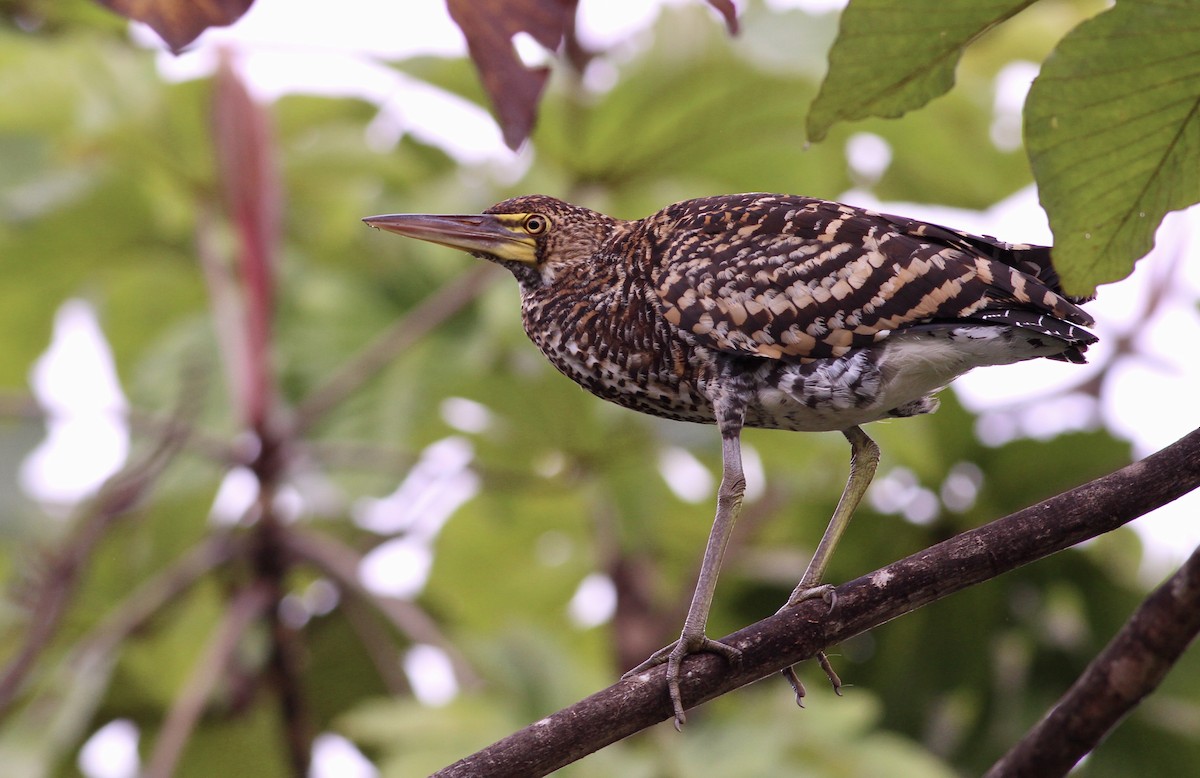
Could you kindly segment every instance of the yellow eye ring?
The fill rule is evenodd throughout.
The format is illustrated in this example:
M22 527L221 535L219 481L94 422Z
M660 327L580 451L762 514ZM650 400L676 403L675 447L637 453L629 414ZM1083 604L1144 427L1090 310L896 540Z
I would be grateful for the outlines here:
M539 214L530 214L525 219L523 223L523 227L528 234L535 236L545 233L549 229L550 223L548 218Z

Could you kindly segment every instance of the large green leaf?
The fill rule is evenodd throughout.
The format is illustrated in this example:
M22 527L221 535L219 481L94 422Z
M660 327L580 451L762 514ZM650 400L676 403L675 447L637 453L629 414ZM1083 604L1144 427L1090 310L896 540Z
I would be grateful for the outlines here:
M207 141L194 127L205 117L193 85L166 88L155 79L150 55L104 41L63 39L41 44L0 31L0 105L0 164L8 175L0 176L0 326L7 334L0 342L0 384L23 384L30 363L47 345L54 311L67 297L83 296L97 304L120 371L127 369L167 321L201 307L201 282L192 257L177 250L188 241L197 206L196 187L208 168Z
M1025 113L1026 140L1042 200L1055 236L1056 264L1067 290L1087 294L1098 284L1120 279L1130 273L1134 261L1152 248L1154 233L1164 214L1200 201L1200 5L1190 0L1128 0L1080 25L1066 37L1044 66L1029 95Z
M917 0L901 3L890 0L854 0L843 13L839 34L829 54L829 70L807 118L807 133L813 141L823 140L832 124L875 116L893 118L919 107L950 90L954 82L954 72L964 47L987 31L1032 4L1033 0Z

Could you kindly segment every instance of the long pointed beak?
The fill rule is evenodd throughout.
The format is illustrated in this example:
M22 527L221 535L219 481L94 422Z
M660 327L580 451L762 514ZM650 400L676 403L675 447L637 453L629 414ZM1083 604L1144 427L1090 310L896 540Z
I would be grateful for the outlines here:
M362 222L375 228L479 255L536 265L536 243L531 236L511 228L495 215L458 215L392 214L367 217Z

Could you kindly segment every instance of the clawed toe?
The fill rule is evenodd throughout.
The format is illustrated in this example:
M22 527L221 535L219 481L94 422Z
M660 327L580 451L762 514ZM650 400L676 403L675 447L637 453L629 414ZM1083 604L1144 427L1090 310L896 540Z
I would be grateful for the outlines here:
M815 586L798 586L789 597L784 608L793 607L804 601L815 599L820 599L827 603L831 612L836 605L837 599L836 588L833 584L824 584Z
M667 664L666 680L674 714L674 722L677 730L681 730L686 719L679 686L683 660L690 654L703 653L714 653L720 655L733 667L740 667L742 660L742 650L709 638L701 633L701 635L684 638L657 651L646 660L622 675L622 679L627 679L661 664Z
M842 696L842 691L843 685L840 677L834 669L826 654L822 651L817 653L816 658L819 665L825 674L837 696Z
M820 599L827 603L831 613L837 602L836 588L829 584L809 586L802 582L793 592L779 612L795 606L807 600ZM821 651L814 656L838 696L842 695L842 681L830 663L825 653ZM792 667L787 667L782 672L795 693L797 705L804 708L805 687Z
M781 671L792 687L794 693L797 706L801 708L805 708L804 699L807 690L795 671L794 666L790 666Z
M822 650L814 657L825 674L837 696L842 696L843 683L825 654ZM804 708L804 699L806 692L804 685L799 678L793 666L789 666L781 671L791 686L795 695L797 706Z
M743 652L739 649L703 635L701 640L697 644L688 646L686 651L681 654L680 658L688 654L703 653L714 653L720 655L733 667L740 667L742 660Z

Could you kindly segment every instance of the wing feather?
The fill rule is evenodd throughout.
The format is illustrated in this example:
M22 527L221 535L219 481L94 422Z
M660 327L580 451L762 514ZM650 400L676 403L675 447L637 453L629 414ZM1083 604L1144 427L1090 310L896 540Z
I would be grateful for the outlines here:
M1003 323L1003 311L1016 311L1014 326L1024 326L1042 316L1055 320L1045 334L1065 332L1060 323L1091 324L1091 318L1060 291L1046 248L1005 243L924 223L812 198L754 194L691 200L669 207L655 229L654 283L665 318L698 343L717 350L772 358L813 359L835 357L879 341L902 327L941 321ZM1082 346L1095 339L1083 329L1065 328L1079 333Z

